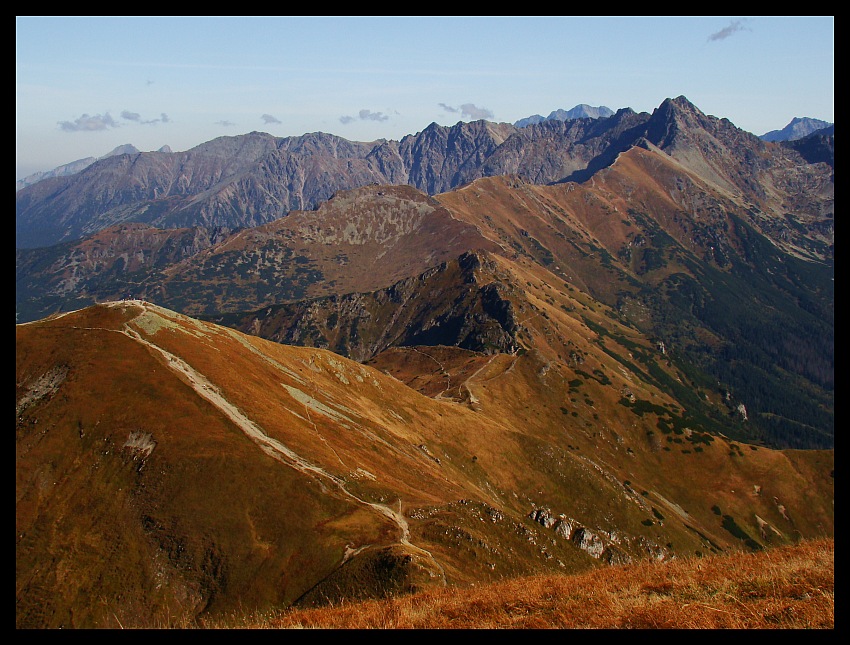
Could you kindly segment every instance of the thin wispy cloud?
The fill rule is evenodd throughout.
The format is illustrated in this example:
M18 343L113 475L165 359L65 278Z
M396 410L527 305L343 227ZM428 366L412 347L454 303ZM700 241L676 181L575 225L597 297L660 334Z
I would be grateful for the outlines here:
M160 118L144 120L139 113L132 112L124 110L126 111L122 111L121 116L123 119L145 125L153 125L159 123L165 123L169 122L169 118L166 113L161 113Z
M741 31L747 31L751 30L746 25L746 20L733 20L728 26L710 35L707 40L710 41L714 41L723 40Z
M102 131L107 129L120 127L120 124L113 119L108 112L103 115L92 115L84 114L73 121L61 121L57 123L63 131L73 132L80 131Z
M460 113L462 118L470 118L475 120L482 119L493 119L494 113L487 108L479 107L471 103L462 104L461 106L455 107L442 103L437 104L446 112L455 113Z
M279 124L282 122L272 115L268 114L263 114L261 118L265 124Z
M216 125L227 127L231 127L236 125L235 123L227 120L221 120L223 121L218 121L213 124Z

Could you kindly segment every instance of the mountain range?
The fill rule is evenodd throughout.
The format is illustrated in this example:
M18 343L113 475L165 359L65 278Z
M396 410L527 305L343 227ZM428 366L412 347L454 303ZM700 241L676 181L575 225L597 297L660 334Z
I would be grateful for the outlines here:
M581 118L606 118L613 115L614 111L607 107L603 106L594 107L586 104L580 104L569 110L560 109L550 112L549 116L535 115L521 119L513 124L518 127L524 127L528 125L537 124L547 120L556 120L563 121Z
M99 159L102 159L124 154L133 154L141 152L136 147L131 144L124 144L115 148L106 154L100 157L89 157L77 160L57 167L49 171L38 172L16 181L16 191L20 190L39 181L53 177L58 177L72 175L81 171ZM160 147L159 152L172 152L168 145Z
M49 177L70 175L78 172L99 159L122 154L128 154L140 152L133 144L125 144L117 147L102 157L89 157L65 164L51 170L38 172L16 181L16 191ZM835 125L818 119L795 117L785 128L766 133L760 137L768 141L792 141L806 137L818 130L824 130L823 134L833 134ZM557 120L564 121L582 118L606 118L613 115L614 111L604 106L595 107L585 104L580 104L568 110L558 109L551 112L547 118L537 114L516 121L514 125L521 128L531 124L537 124L547 120ZM158 152L172 152L171 148L166 145L159 148Z
M16 193L16 594L18 627L140 626L402 593L435 585L467 585L543 571L573 572L635 561L761 549L834 533L834 135L821 132L793 142L767 142L678 98L666 100L650 114L623 109L607 117L545 120L520 127L483 121L428 127L399 141L359 143L320 133L280 139L261 133L216 139L184 153L134 153L99 160L73 176L47 178Z
M668 100L651 115L624 108L606 119L549 120L521 128L482 121L445 126L431 124L422 132L404 137L400 142L382 140L372 143L353 142L320 132L282 139L259 133L216 139L185 152L123 155L102 159L74 175L45 179L16 193L16 248L42 247L88 235L113 224L134 221L166 228L193 226L242 228L267 223L295 209L312 209L339 190L371 184L407 184L432 195L450 190L481 177L516 174L535 184L585 180L595 171L610 164L618 154L645 139L667 148L666 135L672 143L677 131L663 133L673 100ZM710 119L725 131L723 144L734 155L736 138L747 142L743 149L762 150L752 136L723 119ZM708 167L697 170L713 173L710 179L723 187L752 192L734 176L723 176L725 170ZM706 162L714 166L710 151L700 151ZM729 159L740 166L745 159Z

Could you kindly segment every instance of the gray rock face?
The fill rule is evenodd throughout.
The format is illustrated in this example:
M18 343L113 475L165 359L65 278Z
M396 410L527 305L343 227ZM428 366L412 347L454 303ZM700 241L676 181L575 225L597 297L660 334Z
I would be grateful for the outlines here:
M358 361L366 361L391 346L446 345L474 351L511 353L519 347L516 337L519 328L505 287L497 282L482 283L475 275L483 260L476 253L466 253L456 260L443 263L419 276L402 280L387 288L368 293L354 293L270 307L247 315L240 315L237 320L223 319L236 328L280 343L326 348Z
M568 518L559 518L554 525L554 530L557 535L568 540L571 538L572 534L576 527L574 521Z
M494 124L482 120L469 123L459 123L451 127L439 126L433 123L421 133L403 138L399 145L399 155L408 171L408 183L431 195L446 191L482 176L480 169L506 139L516 132L516 128L508 124Z
M546 528L553 528L559 520L552 513L550 509L544 508L535 509L528 515L531 519L541 524ZM565 536L569 539L569 534Z
M530 519L553 531L558 536L569 541L592 557L610 565L630 564L634 559L627 549L647 555L653 559L663 561L671 557L671 552L642 537L636 539L619 530L610 531L596 530L584 526L576 520L562 514L556 515L548 508L535 508L527 515Z
M573 543L593 557L597 559L601 557L605 548L605 544L600 536L588 528L581 527L574 532L572 538Z

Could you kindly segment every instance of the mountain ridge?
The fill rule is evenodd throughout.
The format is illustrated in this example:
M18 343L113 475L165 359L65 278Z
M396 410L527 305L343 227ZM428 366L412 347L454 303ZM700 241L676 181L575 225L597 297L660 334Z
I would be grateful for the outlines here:
M133 158L99 160L74 177L46 179L16 194L16 247L42 246L84 236L111 224L139 220L159 227L214 226L237 228L265 223L298 209L311 209L339 190L371 184L408 184L432 195L461 186L479 177L516 173L533 182L582 181L612 161L618 153L645 138L641 124L663 129L662 118L674 118L666 105L675 105L678 113L692 113L691 122L710 123L712 128L724 127L752 148L759 139L740 131L725 120L705 116L682 96L674 104L670 98L655 110L656 118L624 109L607 118L563 121L554 120L522 127L478 121L447 127L434 124L397 142L359 143L320 133L280 139L260 133L215 139L184 153L143 153ZM662 149L669 143L658 130L654 135ZM772 148L770 155L777 162L784 153ZM632 132L623 129L626 122L632 126ZM737 153L734 144L726 152Z
M46 178L77 173L95 161L112 155L138 152L140 151L129 143L117 147L109 153L100 157L88 157L61 165L49 171L39 171L16 181L16 191ZM605 106L591 106L587 104L579 104L568 110L561 109L553 110L547 118L538 114L518 120L513 125L519 128L549 120L558 120L563 121L584 118L598 119L612 116L616 112ZM834 125L822 120L809 117L796 117L781 130L774 130L759 136L764 140L773 141L792 141L807 136L820 129L826 130L830 126L834 128ZM159 148L157 152L173 152L167 144Z
M548 120L558 120L562 121L580 118L594 118L608 117L613 115L614 111L605 106L591 106L587 104L579 104L568 110L561 109L553 110L547 117L537 114L515 121L514 125L521 128L530 125L539 123Z
M96 161L102 159L123 154L134 154L141 151L131 144L123 144L115 148L106 154L99 157L88 157L67 163L48 171L41 171L34 173L16 181L16 191L20 190L28 186L48 178L60 176L66 176L76 174ZM172 151L168 144L160 147L157 151L170 153Z

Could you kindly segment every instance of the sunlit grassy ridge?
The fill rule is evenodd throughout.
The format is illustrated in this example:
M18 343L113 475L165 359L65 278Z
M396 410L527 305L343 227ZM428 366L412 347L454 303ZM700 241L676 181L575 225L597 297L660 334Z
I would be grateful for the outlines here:
M434 590L408 596L340 605L320 609L294 610L244 620L202 625L215 628L420 629L568 629L572 628L609 629L834 629L834 540L824 539L751 553L674 560L663 564L644 561L637 564L611 567L575 575L546 575L518 578L483 586Z

